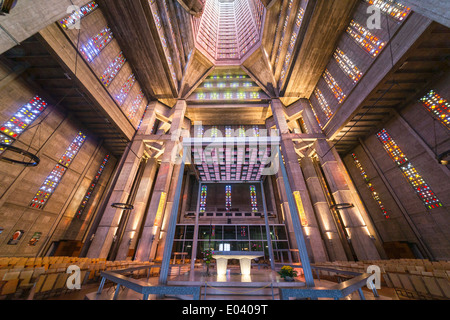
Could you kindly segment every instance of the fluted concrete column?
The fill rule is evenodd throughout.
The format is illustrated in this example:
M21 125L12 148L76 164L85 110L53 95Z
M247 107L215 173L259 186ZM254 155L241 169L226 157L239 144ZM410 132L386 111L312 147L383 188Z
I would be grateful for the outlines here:
M170 216L172 212L173 205L175 196L176 186L179 177L180 171L180 164L175 164L172 179L168 194L168 199L167 201L162 224L159 237L154 242L152 246L151 255L152 257L156 255L156 261L162 261L167 232L167 227L170 220ZM156 250L156 254L154 253Z
M380 259L380 255L377 250L374 241L369 237L375 233L371 232L372 226L367 214L364 210L361 200L351 188L347 179L348 173L340 160L339 156L326 140L317 140L314 146L319 157L320 162L331 192L337 204L344 203L351 203L355 207L347 209L340 209L342 221L350 238L351 243L356 255L359 260L373 260Z
M131 190L145 147L141 141L137 141L132 143L130 152L129 152L109 200L100 222L96 230L94 238L87 253L87 257L92 258L107 258L109 252L123 212L123 210L111 207L111 204L116 203L127 203Z
M312 251L313 258L315 262L326 261L327 257L323 241L320 234L314 212L304 178L299 164L298 157L291 139L286 136L289 132L283 105L279 99L273 99L271 104L272 112L276 124L281 136L281 148L290 185L293 193L299 195L296 199L299 212L305 213L301 217L304 233L309 240L309 244Z
M308 157L301 158L301 167L306 180L306 182L314 209L316 213L317 219L320 225L324 241L327 248L329 259L332 261L344 261L348 259L345 252L335 223L331 211L330 213L329 205L325 196L320 182L315 170L312 158Z
M157 160L153 158L147 161L137 192L135 199L133 204L134 208L131 212L125 231L116 256L116 260L124 260L127 258L129 250L135 249L137 244L137 237L145 214L145 210L148 203L156 172L157 166Z
M156 180L142 234L136 254L136 260L143 261L153 260L156 250L152 249L154 240L158 241L165 211L168 193L175 163L180 144L181 130L187 105L185 100L179 100L174 108L174 112L172 120L171 130L172 139L166 142L164 151Z

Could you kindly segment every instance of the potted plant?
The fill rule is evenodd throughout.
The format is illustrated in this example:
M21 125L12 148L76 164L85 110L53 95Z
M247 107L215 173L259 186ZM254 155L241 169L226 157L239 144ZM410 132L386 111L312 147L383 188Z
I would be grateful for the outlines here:
M209 267L213 258L212 255L213 257L214 252L210 250L205 250L203 253L204 258L202 259L205 261L207 268L206 275L208 276L210 275L209 271Z
M292 282L297 275L297 271L295 270L290 266L283 266L279 272L278 273L285 281Z

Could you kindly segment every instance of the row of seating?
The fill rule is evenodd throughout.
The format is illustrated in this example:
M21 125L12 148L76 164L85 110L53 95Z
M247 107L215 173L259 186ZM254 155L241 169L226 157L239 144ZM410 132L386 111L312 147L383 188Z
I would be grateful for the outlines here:
M93 283L98 280L101 272L107 270L111 270L122 269L139 266L149 265L151 262L125 261L107 261L104 259L96 259L65 257L49 257L53 259L34 260L33 268L30 260L21 258L14 258L2 259L4 268L0 269L0 299L15 298L23 298L32 291L32 296L43 297L54 294L60 294L65 292L67 278L71 275L67 273L67 268L71 265L76 265L80 267L81 272L82 284ZM23 262L27 263L25 268L17 267L19 262L21 267ZM147 275L146 270L140 270L141 273Z
M324 262L313 264L316 266L328 267L347 271L360 272L366 272L368 266L373 265L380 266L382 285L395 289L398 294L406 298L423 299L450 299L450 270L447 269L450 265L447 261L433 262L423 259L397 259L395 260L372 260L353 262L346 261ZM325 271L320 271L320 277L335 277L336 274Z

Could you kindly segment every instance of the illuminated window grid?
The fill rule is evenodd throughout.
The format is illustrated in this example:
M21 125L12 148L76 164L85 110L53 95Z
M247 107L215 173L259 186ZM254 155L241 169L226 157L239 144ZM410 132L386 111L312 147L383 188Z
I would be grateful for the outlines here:
M246 99L246 92L241 92L243 91L237 93L237 98L240 100Z
M14 141L15 140L5 135L0 133L0 143L6 145L11 145ZM5 149L4 147L0 147L0 156Z
M286 15L284 22L281 36L280 41L278 47L277 53L275 61L275 64L277 64L280 58L280 56L282 48L287 27L291 14L290 15L293 3L293 0L289 0L288 7Z
M381 41L378 37L374 36L371 32L353 20L352 20L349 27L348 26L347 32L359 45L363 49L369 54L373 57L376 57L382 51L385 46L385 42Z
M254 126L253 129L254 137L260 137L260 130L258 126Z
M355 84L360 80L363 74L349 58L342 50L338 48L334 54L334 57L343 72L349 76Z
M323 127L317 114L314 108L310 102L311 111L312 110L316 120L318 123L320 128L323 129Z
M329 120L331 118L332 114L332 112L329 106L320 89L318 88L316 88L314 92L315 96L317 99L323 112L325 115L327 120Z
M207 186L206 185L202 185L200 199L200 207L199 209L200 213L205 213L206 209L207 190Z
M390 16L396 20L398 21L402 21L408 16L411 11L411 9L395 1L389 0L365 0L368 4L373 5L374 5L378 8L384 13Z
M422 98L420 100L429 112L431 112L439 121L450 129L450 106L446 99L443 98L437 93L432 89L429 93Z
M204 132L204 127L201 125L196 126L197 128L197 137L199 138L203 138Z
M244 126L239 126L238 131L238 136L241 137L246 137L246 131Z
M106 70L104 72L100 78L103 84L107 87L109 86L119 72L123 65L125 64L126 60L126 59L121 51L119 54Z
M231 92L225 92L224 95L224 99L228 99L227 100L233 99L233 93Z
M323 75L323 77L328 86L340 104L343 102L346 97L346 95L344 94L342 89L327 69L326 69Z
M80 149L85 140L86 136L85 136L80 132L67 149L66 151L42 185L36 195L31 201L30 206L37 209L43 209L51 195L52 195L70 164Z
M79 22L79 21L97 8L98 8L98 4L94 1L83 6L78 10L74 12L69 16L60 21L61 26L66 29L72 29L70 28Z
M103 172L106 165L109 160L110 155L106 155L99 168L96 175L93 179L78 209L76 214L76 218L80 219L88 203Z
M383 130L378 133L377 136L384 148L393 160L401 170L404 176L415 190L417 195L428 209L432 209L442 207L442 204L434 193L415 168L409 161L405 156L398 146L384 128Z
M233 133L233 130L231 126L226 126L225 129L225 137L232 137Z
M280 77L280 85L281 85L285 78L287 73L287 70L289 66L292 56L292 52L293 52L300 28L303 20L304 14L304 9L300 7L297 13L296 21L294 27L291 37L287 53L285 59Z
M352 155L355 165L360 172L361 175L366 185L371 192L371 194L373 198L376 202L380 208L385 218L388 219L390 218L387 211L384 206L380 198L378 193L376 192L365 171L357 157L355 153L352 153Z
M218 132L219 134L217 126L212 126L211 131L211 138L217 138L218 136Z
M256 193L256 189L254 185L251 185L250 188L250 194L251 202L252 212L258 212L257 199Z
M120 106L121 105L122 105L126 99L131 89L135 83L136 81L135 75L133 74L131 74L127 79L123 85L120 92L117 96L116 99Z
M197 93L197 99L201 100L205 100L206 98L206 94L202 92L198 92L200 93Z
M98 34L92 38L85 44L81 46L80 51L82 55L88 62L92 62L113 38L113 35L110 28L106 27Z
M11 138L17 139L27 128L30 125L38 118L47 107L47 103L38 96L34 96L28 103L24 105L5 123L0 127L0 132Z
M86 137L83 133L79 132L77 136L72 142L67 149L59 161L60 164L66 167L68 167L72 162L78 152L83 144L86 138Z
M231 185L226 185L225 189L226 195L225 204L227 212L228 211L231 209L232 203L231 189Z
M133 102L129 110L128 115L128 119L133 120L136 115L138 110L142 103L144 99L144 94L142 90L141 90L134 101Z

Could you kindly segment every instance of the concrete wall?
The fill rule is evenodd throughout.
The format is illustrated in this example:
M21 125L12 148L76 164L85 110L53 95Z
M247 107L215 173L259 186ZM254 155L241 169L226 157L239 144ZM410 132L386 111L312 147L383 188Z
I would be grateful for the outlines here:
M400 111L398 115L389 120L384 127L437 196L442 203L443 207L429 210L426 208L400 170L385 151L375 132L364 140L366 150L360 145L353 150L364 168L375 189L389 213L390 219L385 219L363 180L359 171L355 166L351 154L344 157L344 161L360 194L374 221L383 242L400 241L419 243L417 234L431 253L434 259L450 259L450 217L449 213L450 197L449 168L437 163L434 152L437 145L438 154L450 149L450 135L448 129L438 121L434 121L431 115L420 101L416 101ZM428 89L434 90L448 100L450 96L450 76L446 75ZM368 153L373 157L375 164L371 162ZM389 186L394 193L390 193ZM376 171L377 166L380 172Z
M20 136L13 146L25 149L39 156L40 164L36 167L26 167L0 162L0 227L4 229L0 236L0 256L34 256L38 254L42 246L47 242L62 240L82 240L115 166L116 160L112 156L106 166L93 195L80 220L75 221L74 216L90 184L108 151L101 146L101 142L72 117L65 112L62 106L53 106L50 99L42 90L38 91L19 77L5 83L5 78L12 72L0 65L0 71L3 81L0 87L0 124L5 123L23 105L28 103L37 93L50 104L47 108L34 122L31 127ZM46 206L41 210L29 207L31 201L47 177L80 130L88 137L82 147L62 178L54 193L47 202ZM17 229L26 232L17 245L6 244ZM28 242L35 232L42 232L41 238L36 246L29 246ZM10 154L7 150L4 155Z
M81 20L81 29L63 29L74 46L79 48L105 28L109 26L101 10L98 8ZM109 65L113 62L122 50L114 37L99 54L89 65L95 75L100 78ZM115 99L120 92L125 82L133 72L130 62L126 61L122 68L107 88L110 95ZM133 103L141 90L140 84L136 81L124 102L120 107L125 116L128 116ZM145 96L143 100L139 105L139 108L134 117L129 120L136 129L143 115L145 108L149 102Z

